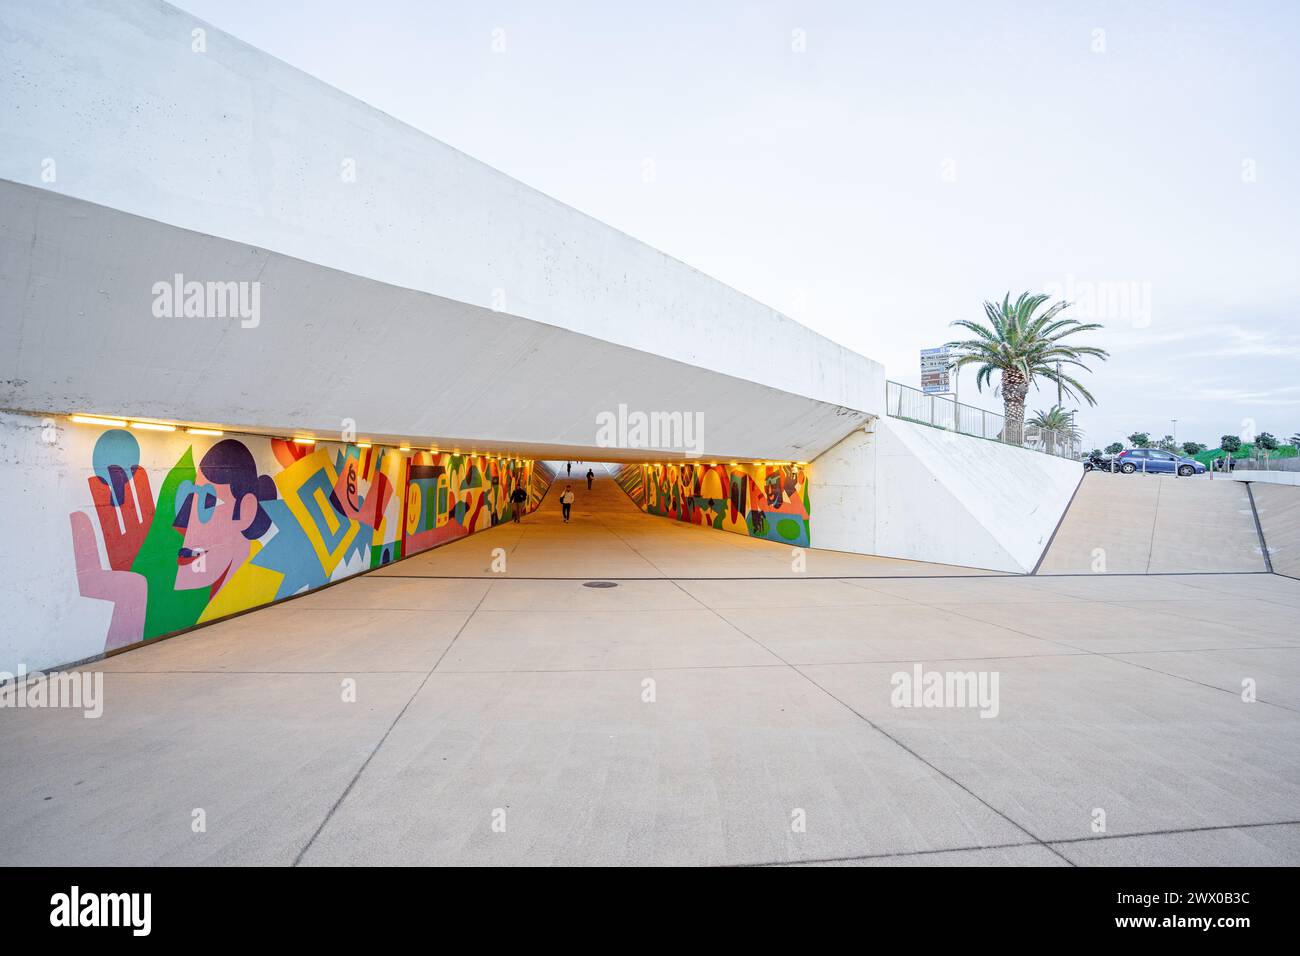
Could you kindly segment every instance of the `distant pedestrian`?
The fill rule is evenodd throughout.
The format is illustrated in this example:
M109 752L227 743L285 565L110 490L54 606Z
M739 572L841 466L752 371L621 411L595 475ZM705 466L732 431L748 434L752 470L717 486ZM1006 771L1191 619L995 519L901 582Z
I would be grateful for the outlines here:
M528 496L521 483L512 493L510 497L513 507L513 522L519 523L526 508L526 504Z
M571 478L572 462L566 462L566 476Z
M594 478L594 472L589 468L586 474L588 490L591 490Z
M566 485L565 490L560 499L562 507L563 520L567 523L570 519L571 508L575 498L570 485Z

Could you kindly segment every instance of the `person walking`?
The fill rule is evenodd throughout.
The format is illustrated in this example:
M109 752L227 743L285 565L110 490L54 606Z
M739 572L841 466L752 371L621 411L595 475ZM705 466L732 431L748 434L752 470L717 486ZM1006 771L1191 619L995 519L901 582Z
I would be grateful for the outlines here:
M566 485L565 490L560 499L562 507L563 521L568 524L570 518L571 508L575 498L570 485Z
M586 474L587 484L588 490L591 490L594 478L594 474L593 470L589 468Z
M522 483L515 488L510 497L513 507L513 521L519 524L526 507L527 497L527 493L524 489Z
M566 462L566 477L571 477L572 462Z

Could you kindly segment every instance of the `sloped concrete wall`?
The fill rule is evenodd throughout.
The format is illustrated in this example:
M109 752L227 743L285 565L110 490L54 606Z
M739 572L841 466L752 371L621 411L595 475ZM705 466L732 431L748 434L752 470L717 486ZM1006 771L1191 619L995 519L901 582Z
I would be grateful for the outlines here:
M1273 571L1300 579L1300 487L1286 483L1252 482L1250 487L1268 548Z
M1078 463L1003 444L890 418L879 418L873 421L870 433L859 430L811 463L812 498L819 504L813 545L817 547L1025 574L1033 570L1078 483L1081 471Z

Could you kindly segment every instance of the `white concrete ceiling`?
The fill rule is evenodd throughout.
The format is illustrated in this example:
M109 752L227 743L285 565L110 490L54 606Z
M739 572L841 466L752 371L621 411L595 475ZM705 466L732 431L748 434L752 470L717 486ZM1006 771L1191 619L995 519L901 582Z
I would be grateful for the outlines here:
M0 183L0 407L39 412L105 414L268 433L336 438L351 423L360 439L541 457L630 462L686 456L727 460L809 460L868 419L868 415L560 328L347 274L249 246L179 229L39 189ZM176 274L260 282L260 315L257 327L243 328L238 318L160 318L153 315L154 284ZM598 415L617 412L620 404L630 411L701 413L699 445L659 451L601 445Z

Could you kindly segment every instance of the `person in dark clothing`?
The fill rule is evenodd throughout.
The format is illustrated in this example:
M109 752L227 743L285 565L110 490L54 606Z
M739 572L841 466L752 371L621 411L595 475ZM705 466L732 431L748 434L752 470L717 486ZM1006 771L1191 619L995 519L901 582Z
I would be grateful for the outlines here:
M594 478L594 472L589 468L586 475L587 483L588 490L591 490Z
M572 462L566 462L566 477L570 477L572 468Z
M509 498L513 506L513 522L519 523L526 508L526 504L528 495L522 485L518 485Z

